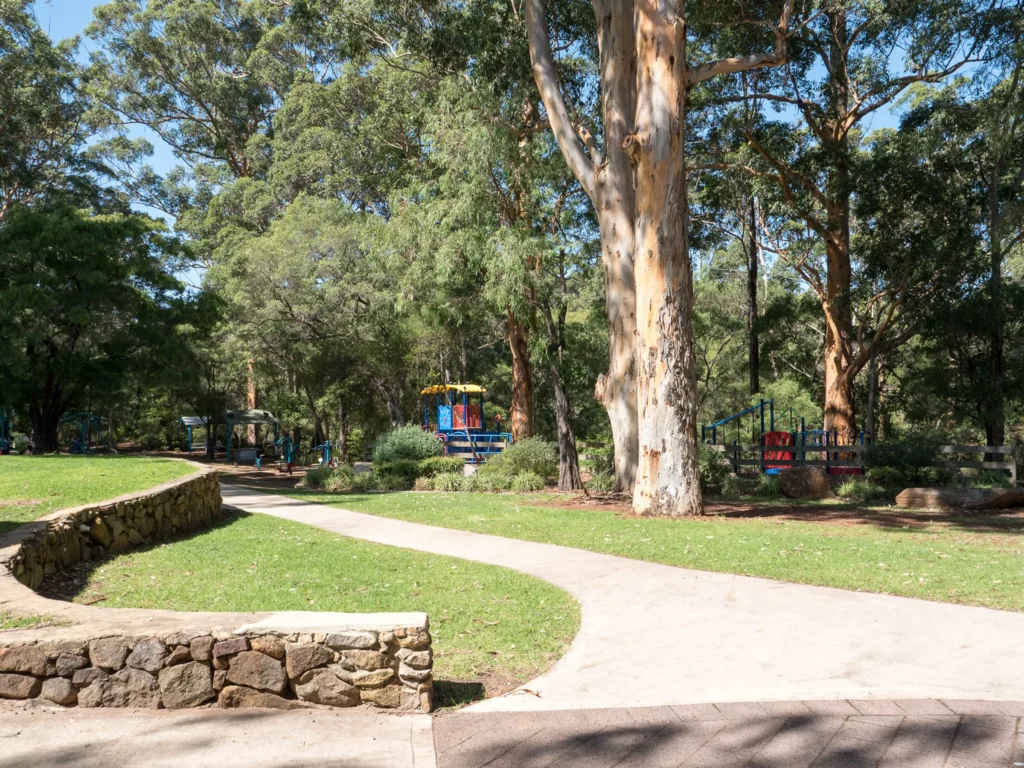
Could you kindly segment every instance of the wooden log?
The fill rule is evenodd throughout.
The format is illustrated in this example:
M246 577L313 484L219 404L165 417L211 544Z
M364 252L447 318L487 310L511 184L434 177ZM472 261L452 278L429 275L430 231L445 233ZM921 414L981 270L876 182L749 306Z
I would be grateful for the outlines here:
M912 488L903 490L896 498L897 506L912 508L985 510L1003 509L1024 506L1024 489L1012 488L974 489L943 488Z

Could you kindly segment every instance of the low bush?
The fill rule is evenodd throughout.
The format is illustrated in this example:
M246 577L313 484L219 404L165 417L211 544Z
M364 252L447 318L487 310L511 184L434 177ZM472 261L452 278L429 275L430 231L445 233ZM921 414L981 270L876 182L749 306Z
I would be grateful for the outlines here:
M164 446L164 442L161 437L155 434L145 434L140 437L138 441L139 447L146 451L152 451L161 450Z
M423 475L420 468L420 462L416 460L404 459L399 460L375 462L373 466L373 472L380 476L398 478L403 482L407 482L411 488L417 478Z
M475 489L484 492L498 492L510 490L512 479L509 475L495 474L489 475L479 471L473 475Z
M742 496L745 492L745 488L742 482L737 478L731 475L727 475L722 481L719 490L722 495L729 496Z
M836 488L836 494L839 498L863 502L887 499L887 494L884 488L877 485L868 479L858 477L847 479Z
M577 447L578 452L581 456L580 465L589 471L594 475L609 475L614 473L614 451L612 446L598 448L596 447ZM588 457L584 460L582 456Z
M615 484L615 479L611 474L603 473L596 473L587 481L586 486L587 490L598 493L607 493L613 491Z
M782 495L781 487L779 479L777 475L761 475L758 479L753 495L758 497L767 498L776 498Z
M465 460L459 457L443 456L437 456L418 461L418 477L432 477L438 474L447 473L462 473L465 465Z
M701 486L703 490L720 489L725 479L731 472L731 466L723 454L702 444L699 448L699 470Z
M514 492L521 493L541 491L545 488L545 478L536 472L525 471L517 474L512 478L510 488Z
M871 469L882 468L901 472L910 483L919 483L926 479L930 473L925 470L936 469L930 466L936 459L937 444L928 442L888 442L871 445L861 454L866 467Z
M443 473L436 475L432 478L432 486L433 490L441 492L454 492L462 490L463 473L455 473Z
M545 479L554 476L557 472L557 456L555 446L537 437L530 437L519 441L510 446L502 453L489 459L481 467L478 472L488 476L499 475L514 477L525 472L536 474Z
M475 473L471 475L464 475L461 480L459 488L460 492L475 492L480 490L479 482Z
M355 473L352 482L352 490L360 492L371 491L380 489L377 475L372 472Z
M12 448L13 452L22 455L26 454L28 452L30 443L26 435L20 434L16 434L13 438L13 444Z
M433 490L433 477L418 477L414 483L413 490L418 491L429 491Z
M335 468L320 466L308 470L300 482L299 486L323 491L338 492L351 490L354 486L355 474L351 467L343 466Z
M869 469L866 476L869 481L876 486L885 487L901 487L905 488L909 483L906 474L900 469L893 467L876 466Z
M442 455L442 447L436 436L416 426L406 426L394 429L384 434L378 439L373 455L374 463L408 460L417 461Z

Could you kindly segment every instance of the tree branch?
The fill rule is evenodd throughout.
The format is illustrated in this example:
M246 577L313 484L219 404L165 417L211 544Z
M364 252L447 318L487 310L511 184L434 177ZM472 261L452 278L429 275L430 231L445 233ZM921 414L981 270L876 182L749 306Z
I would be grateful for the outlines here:
M778 25L769 25L775 38L775 44L772 52L725 58L695 67L688 67L688 83L693 85L719 75L782 65L787 59L787 43L790 32L790 24L795 0L786 0Z

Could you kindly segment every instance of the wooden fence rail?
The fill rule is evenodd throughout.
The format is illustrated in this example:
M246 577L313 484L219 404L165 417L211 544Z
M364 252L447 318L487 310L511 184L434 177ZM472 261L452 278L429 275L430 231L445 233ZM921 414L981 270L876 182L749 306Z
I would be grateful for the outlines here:
M802 466L818 466L827 468L864 468L863 462L856 460L856 455L870 451L872 446L858 445L829 446L814 445L764 446L757 444L737 444L731 445L718 444L704 446L726 455L736 472L741 468L756 467L762 472L767 464L779 468ZM955 456L965 454L978 454L1006 457L1001 461L971 460L937 460L928 465L936 468L994 470L1007 472L1013 485L1017 485L1016 445L999 446L948 445L935 447L936 456ZM576 444L581 451L588 449L608 449L608 444L582 441ZM766 453L780 454L789 453L795 458L789 459L766 457ZM596 456L581 452L580 460L593 460ZM807 454L817 455L824 454L821 458L808 458ZM752 458L743 456L752 453Z

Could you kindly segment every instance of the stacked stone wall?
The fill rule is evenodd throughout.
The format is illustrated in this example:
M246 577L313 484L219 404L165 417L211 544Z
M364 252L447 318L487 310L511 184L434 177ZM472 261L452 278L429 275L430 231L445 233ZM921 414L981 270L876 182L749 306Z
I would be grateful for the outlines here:
M0 563L10 575L0 572L0 612L52 616L56 627L0 632L0 699L38 699L62 706L176 708L208 706L277 708L346 707L364 705L387 710L430 712L432 701L432 652L428 618L422 613L390 614L202 614L89 607L48 600L31 591L58 569L206 528L224 516L217 472L205 466L195 474L130 496L58 512L21 528L0 541Z

